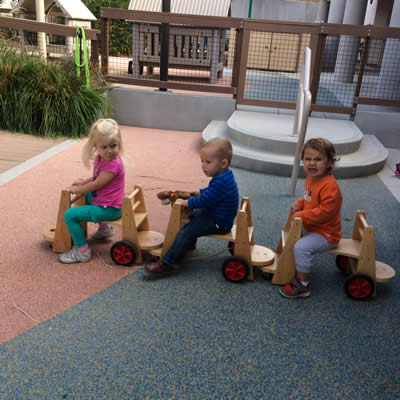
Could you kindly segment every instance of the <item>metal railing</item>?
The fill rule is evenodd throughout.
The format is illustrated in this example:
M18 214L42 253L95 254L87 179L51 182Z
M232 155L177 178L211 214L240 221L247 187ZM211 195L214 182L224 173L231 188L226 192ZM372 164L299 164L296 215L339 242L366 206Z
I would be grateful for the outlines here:
M298 93L296 107L296 112L294 122L292 135L297 137L297 142L292 172L289 195L294 196L296 188L296 184L298 176L300 161L308 124L308 119L310 114L312 97L310 89L311 65L311 50L307 47L304 52L304 62L300 76Z

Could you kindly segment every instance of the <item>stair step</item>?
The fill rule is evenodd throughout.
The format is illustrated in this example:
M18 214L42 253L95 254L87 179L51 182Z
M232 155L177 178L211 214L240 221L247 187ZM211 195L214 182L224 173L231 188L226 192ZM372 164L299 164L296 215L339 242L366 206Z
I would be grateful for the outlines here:
M249 147L256 148L261 150L291 155L295 153L297 141L297 136L293 136L292 133L294 122L295 114L281 114L257 112L237 110L232 114L227 123L230 138ZM353 153L359 149L363 136L363 134L354 122L349 120L332 119L309 117L307 131L305 140L315 137L324 137L330 140L334 145L338 155Z
M213 121L203 130L203 139L207 141L215 137L222 136L226 137L231 141L233 148L233 154L232 165L241 168L281 176L291 177L294 158L294 149L292 156L286 152L281 153L274 151L266 151L259 147L250 147L247 143L239 142L240 136L235 138L231 136L231 132L226 121ZM382 169L388 156L388 152L384 146L378 141L374 135L363 135L362 140L357 150L349 154L344 154L340 156L340 160L335 163L334 175L338 178L349 178L372 175ZM303 168L300 166L299 176L305 176ZM332 123L338 120L330 120Z

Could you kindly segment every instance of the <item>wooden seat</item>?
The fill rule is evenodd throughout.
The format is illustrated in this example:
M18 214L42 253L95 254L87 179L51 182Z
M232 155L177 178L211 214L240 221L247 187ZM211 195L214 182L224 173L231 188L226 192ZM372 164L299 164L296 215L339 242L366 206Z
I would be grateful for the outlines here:
M356 241L352 239L341 239L337 247L333 249L327 251L327 253L346 256L349 257L356 258L358 259L360 255L361 247L361 243L360 241Z

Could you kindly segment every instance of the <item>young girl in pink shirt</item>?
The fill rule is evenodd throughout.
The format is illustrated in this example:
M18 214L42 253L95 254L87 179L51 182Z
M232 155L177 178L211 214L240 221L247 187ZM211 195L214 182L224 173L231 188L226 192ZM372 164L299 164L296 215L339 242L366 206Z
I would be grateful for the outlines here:
M296 267L296 279L288 285L281 287L279 291L281 295L287 298L301 298L310 296L310 281L312 260L314 255L336 247L342 237L340 211L342 203L342 195L339 187L332 173L333 166L337 159L334 145L327 140L322 138L312 138L305 143L302 154L302 159L307 176L304 187L304 197L298 200L292 205L290 210L293 218L298 217L302 219L303 225L302 237L294 245L294 255Z
M74 181L69 189L74 194L86 193L86 205L68 209L63 215L74 244L71 250L59 255L59 260L63 263L69 263L88 262L91 257L91 251L88 246L85 234L81 226L81 221L99 223L99 228L92 238L96 240L105 239L113 234L113 227L100 222L105 221L111 221L120 218L122 214L122 200L125 194L125 171L122 159L123 147L119 125L113 119L100 119L93 124L90 130L89 137L82 150L82 161L87 168L93 160L93 175L86 179L81 179Z

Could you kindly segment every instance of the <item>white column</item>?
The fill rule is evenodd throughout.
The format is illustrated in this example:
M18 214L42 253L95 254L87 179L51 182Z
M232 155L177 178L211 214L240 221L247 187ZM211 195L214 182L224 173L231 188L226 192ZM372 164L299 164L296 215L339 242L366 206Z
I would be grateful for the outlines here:
M388 38L386 41L377 88L376 95L379 98L393 98L395 93L399 91L400 85L399 67L400 63L400 39L394 39ZM394 0L391 18L389 26L392 27L400 27L400 0Z
M74 48L73 49L74 37L72 36L68 36L65 38L66 42L66 54L72 56L73 56L73 52ZM73 26L72 20L68 18L65 18L65 25L72 26Z
M326 40L325 49L323 59L323 67L329 70L334 70L336 60L339 43L339 37L332 36L328 36ZM346 0L331 0L330 5L327 22L334 24L342 24L346 4Z
M318 7L316 21L314 22L325 22L327 21L328 13L328 1L326 0L320 0L319 3Z
M46 61L47 58L46 33L42 32L38 32L37 34L39 53ZM45 22L44 4L44 0L35 0L36 12L36 20L39 22Z
M378 2L378 0L372 0L372 4L370 0L369 0L367 4L366 13L364 23L364 25L374 25L376 14Z
M340 40L335 68L335 75L338 80L342 82L349 83L353 82L355 70L357 62L360 40L358 37L342 35ZM365 13L367 4L367 0L347 0L343 20L343 24L359 25L363 25L365 17Z

